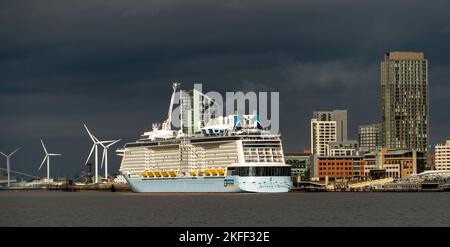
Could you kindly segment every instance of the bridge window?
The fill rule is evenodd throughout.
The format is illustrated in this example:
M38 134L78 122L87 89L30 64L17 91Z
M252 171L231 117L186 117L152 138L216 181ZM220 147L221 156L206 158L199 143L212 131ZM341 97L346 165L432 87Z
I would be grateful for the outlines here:
M290 176L291 174L291 167L229 167L228 170L230 175L247 176Z

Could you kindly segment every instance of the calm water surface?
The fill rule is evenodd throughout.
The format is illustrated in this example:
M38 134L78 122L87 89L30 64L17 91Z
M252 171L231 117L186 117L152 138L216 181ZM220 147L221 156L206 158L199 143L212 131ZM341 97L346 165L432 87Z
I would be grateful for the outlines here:
M273 194L152 194L97 192L14 191L0 191L0 226L450 226L450 193L295 193Z

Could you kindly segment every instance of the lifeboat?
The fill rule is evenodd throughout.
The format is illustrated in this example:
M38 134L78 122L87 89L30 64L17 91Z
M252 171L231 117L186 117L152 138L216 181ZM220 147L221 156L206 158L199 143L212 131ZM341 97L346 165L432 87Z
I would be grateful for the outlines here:
M148 172L147 171L143 171L141 174L142 177L148 177Z
M189 173L193 176L198 176L199 174L199 172L197 171L192 171Z
M205 169L207 170L204 170L205 175L210 176L213 174L213 170L209 169Z
M155 177L161 177L162 176L162 172L160 171L156 171L155 173L154 171Z
M176 171L170 171L170 176L175 177L177 176L178 172Z
M223 176L225 174L225 170L223 169L217 169L217 174L221 176Z
M150 171L147 173L149 175L147 176L154 177L156 176L155 173L156 172Z
M164 171L163 174L164 177L170 177L170 171Z

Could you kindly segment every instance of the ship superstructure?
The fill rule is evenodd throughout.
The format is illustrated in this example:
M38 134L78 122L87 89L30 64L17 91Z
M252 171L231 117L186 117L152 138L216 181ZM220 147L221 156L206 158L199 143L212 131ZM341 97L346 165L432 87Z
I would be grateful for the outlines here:
M171 130L171 115L175 92L180 84L174 84L172 96L167 120L161 126L154 124L152 130L143 134L140 139L135 142L125 144L117 153L123 157L120 170L135 192L238 192L242 191L257 192L286 192L291 188L290 166L285 164L281 139L279 134L272 134L268 131L263 129L257 114L250 115L208 116L207 121L196 127L197 133L184 134L183 129L194 129L189 127L176 130ZM208 113L212 112L209 105ZM197 106L190 109L199 109Z

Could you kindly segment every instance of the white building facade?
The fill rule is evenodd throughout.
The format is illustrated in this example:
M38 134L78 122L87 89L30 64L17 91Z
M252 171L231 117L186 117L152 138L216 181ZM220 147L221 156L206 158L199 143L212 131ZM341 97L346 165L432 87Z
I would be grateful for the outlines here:
M336 123L336 141L341 142L347 141L348 140L347 133L347 110L335 110L331 111L314 111L313 114L313 118L317 119L321 121L335 121Z
M336 130L336 121L323 121L313 118L311 121L311 152L313 155L324 156L328 155L330 150L329 149L329 144L337 141Z
M358 141L352 140L346 140L348 141L340 142L335 142L329 143L329 151L328 156L354 156L359 155L359 150Z
M445 144L439 144L435 146L435 169L438 170L450 170L450 140L447 140Z

